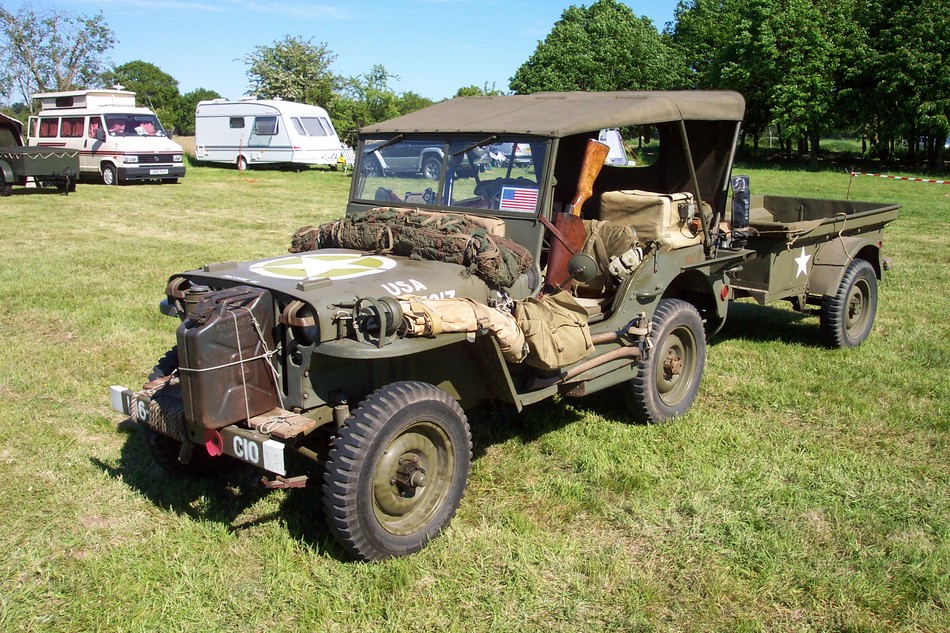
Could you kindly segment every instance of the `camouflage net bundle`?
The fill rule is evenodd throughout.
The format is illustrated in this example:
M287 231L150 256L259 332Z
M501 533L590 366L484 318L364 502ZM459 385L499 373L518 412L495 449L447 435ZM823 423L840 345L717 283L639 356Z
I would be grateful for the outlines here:
M463 265L488 283L502 287L509 287L526 271L532 260L529 250L506 238L490 234L487 228L461 215L382 207L364 211L354 212L342 219L315 227L303 227L294 234L290 252L301 252L321 248L339 247L383 254L390 253L418 260L433 260Z

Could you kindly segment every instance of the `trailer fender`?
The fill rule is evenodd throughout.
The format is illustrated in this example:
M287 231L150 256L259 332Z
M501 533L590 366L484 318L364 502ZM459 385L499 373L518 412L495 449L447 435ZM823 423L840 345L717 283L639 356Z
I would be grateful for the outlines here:
M2 175L2 179L3 183L10 184L14 184L16 176L15 175L11 165L5 160L0 160L0 175Z
M814 295L830 296L836 293L847 266L855 259L863 259L868 261L874 268L877 278L881 278L883 268L882 266L880 249L877 244L865 238L854 236L843 236L835 238L819 247L814 258L814 264L809 274L806 289L807 294Z

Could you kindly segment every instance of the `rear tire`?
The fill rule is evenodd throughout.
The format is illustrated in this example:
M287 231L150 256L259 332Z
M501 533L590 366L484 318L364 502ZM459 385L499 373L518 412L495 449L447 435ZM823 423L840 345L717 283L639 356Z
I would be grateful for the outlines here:
M655 423L666 421L683 414L691 407L699 388L705 363L706 349L702 319L694 306L680 299L662 299L658 304L653 316L650 338L652 345L649 357L639 363L638 376L629 382L632 395L630 405L633 416L638 422Z
M461 502L471 467L471 435L466 417L456 401L442 390L423 382L396 382L381 388L366 398L344 423L335 439L327 461L323 489L323 501L329 526L336 539L353 555L364 560L376 560L412 553L422 548L448 525Z
M852 261L845 271L836 294L823 299L820 315L820 326L823 342L830 347L849 348L857 346L867 338L871 331L876 313L878 291L876 274L869 261L858 259Z

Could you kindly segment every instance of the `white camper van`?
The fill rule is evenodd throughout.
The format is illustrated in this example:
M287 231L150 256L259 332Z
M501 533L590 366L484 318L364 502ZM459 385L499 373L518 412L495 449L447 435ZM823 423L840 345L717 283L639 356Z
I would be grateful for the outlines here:
M223 99L198 102L196 109L195 134L195 155L198 160L236 165L240 170L252 165L283 163L314 165L337 165L345 147L338 138L326 110L317 106L278 100L250 100L230 101Z
M153 111L144 107L136 107L134 92L110 89L91 90L34 94L33 98L41 101L41 112L36 116L30 117L28 143L33 146L60 147L79 150L80 175L94 176L109 186L136 180L157 180L168 183L176 183L185 173L182 147L169 139Z

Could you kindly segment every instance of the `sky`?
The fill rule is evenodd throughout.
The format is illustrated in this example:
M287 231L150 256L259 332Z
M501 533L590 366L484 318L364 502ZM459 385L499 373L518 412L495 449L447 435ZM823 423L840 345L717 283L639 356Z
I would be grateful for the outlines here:
M297 1L291 0L34 0L30 2L3 2L10 12L27 3L35 10L57 8L74 14L93 15L101 11L119 43L106 55L115 66L136 60L152 63L178 80L181 94L200 88L213 89L228 99L236 99L248 92L247 64L242 60L258 46L270 46L288 35L323 44L337 56L329 69L337 75L354 76L369 72L374 65L382 64L390 74L398 76L389 83L396 92L411 91L436 101L453 96L459 88L473 85L507 91L509 79L544 39L568 5L590 5L594 0L382 0ZM677 0L624 0L634 13L651 19L659 31L672 21Z

